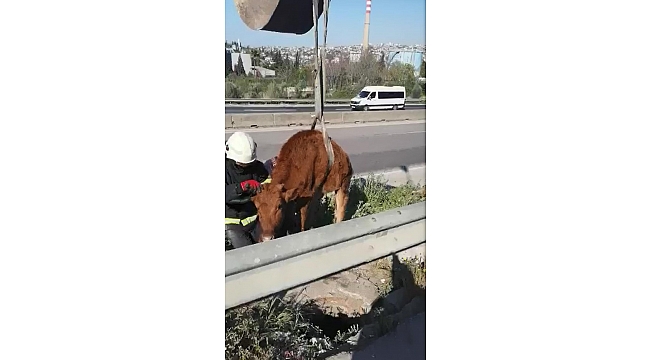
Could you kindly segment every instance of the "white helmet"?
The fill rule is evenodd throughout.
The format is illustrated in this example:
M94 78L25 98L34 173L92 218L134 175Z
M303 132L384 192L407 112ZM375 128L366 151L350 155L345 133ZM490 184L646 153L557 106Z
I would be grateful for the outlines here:
M245 164L251 163L257 159L256 154L256 144L249 134L242 132L234 132L226 142L226 157L237 162Z

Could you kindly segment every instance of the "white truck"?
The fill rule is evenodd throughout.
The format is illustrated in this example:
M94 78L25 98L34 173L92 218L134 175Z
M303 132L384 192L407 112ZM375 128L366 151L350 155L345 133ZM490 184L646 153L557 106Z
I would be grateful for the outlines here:
M365 111L372 109L391 109L395 110L400 109L404 109L406 96L405 87L401 86L365 86L358 95L351 99L350 104L351 110L357 110L361 109Z

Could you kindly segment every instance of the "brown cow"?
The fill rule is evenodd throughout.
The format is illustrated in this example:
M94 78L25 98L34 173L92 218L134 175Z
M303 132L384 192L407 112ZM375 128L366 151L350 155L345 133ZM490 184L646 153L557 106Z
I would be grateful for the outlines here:
M349 187L353 173L352 167L348 156L336 142L331 141L335 159L329 174L325 180L325 175L328 159L321 132L317 130L302 130L290 137L282 147L278 156L277 163L273 169L270 184L263 184L259 193L252 198L258 210L261 242L272 239L275 235L276 230L283 221L286 203L293 202L300 213L302 232L307 228L308 213L322 197L323 193L335 192L336 205L335 218L337 223L343 220L349 195ZM317 188L322 184L322 192Z

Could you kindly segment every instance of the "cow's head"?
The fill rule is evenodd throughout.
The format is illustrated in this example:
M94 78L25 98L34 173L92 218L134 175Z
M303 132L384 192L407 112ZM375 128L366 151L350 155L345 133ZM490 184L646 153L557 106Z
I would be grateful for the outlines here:
M267 241L274 238L277 228L281 225L284 218L284 209L286 204L296 193L297 189L285 189L282 184L271 183L269 184L263 184L252 199L257 209L260 229L260 241Z

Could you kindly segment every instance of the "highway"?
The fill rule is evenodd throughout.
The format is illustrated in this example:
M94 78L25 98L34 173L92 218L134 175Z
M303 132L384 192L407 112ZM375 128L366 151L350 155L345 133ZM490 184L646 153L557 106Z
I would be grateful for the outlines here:
M310 105L304 105L299 105L226 105L225 112L226 114L249 113L274 113L297 112L314 112L314 106ZM350 111L350 106L334 104L332 105L326 105L324 110L325 112L344 111ZM405 109L410 110L425 109L425 104L406 104ZM393 111L391 110L370 110L373 111Z
M329 136L335 141L347 152L350 157L355 173L377 172L384 169L425 163L425 121L406 121L376 124L327 125ZM257 152L259 160L264 161L278 154L281 146L290 136L298 131L309 127L288 128L252 129L246 130L258 144ZM235 130L225 130L227 139Z

